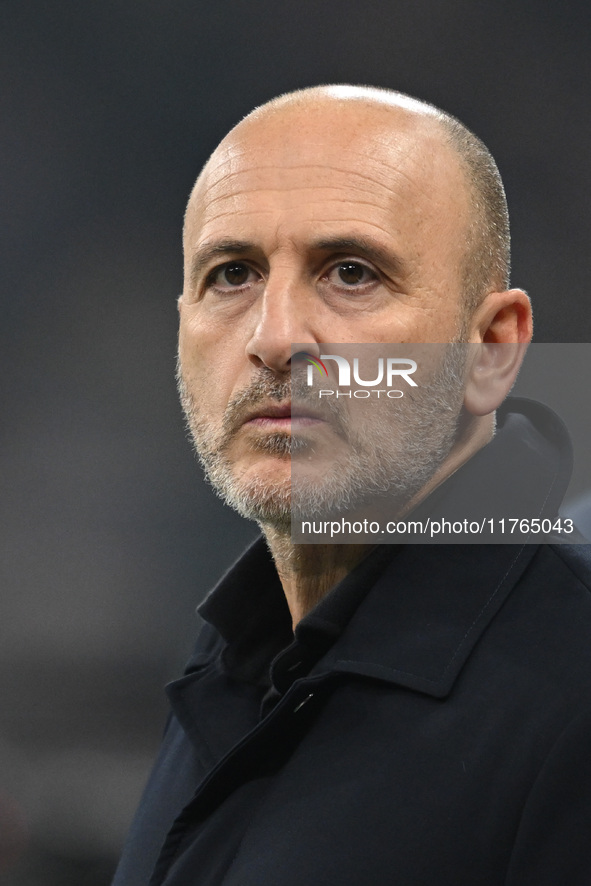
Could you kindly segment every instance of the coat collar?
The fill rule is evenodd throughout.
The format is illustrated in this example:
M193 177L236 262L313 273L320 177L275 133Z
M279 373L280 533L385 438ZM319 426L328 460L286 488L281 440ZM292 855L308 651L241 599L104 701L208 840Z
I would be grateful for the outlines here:
M275 672L300 654L313 660L310 676L349 673L386 681L437 697L447 696L468 656L526 568L538 547L533 545L431 545L379 546L297 626L294 639L289 632L289 612L263 540L258 540L199 608L201 616L212 622L227 642L224 651L225 665L236 677L252 681L266 671L273 656Z
M292 636L287 605L263 541L256 542L200 608L201 614L213 624L206 626L206 636L183 677L166 688L177 719L195 747L204 766L210 769L252 729L257 728L271 705L292 688L297 695L307 691L306 681L318 686L351 675L441 698L447 696L467 659L532 558L538 546L380 546L300 622ZM245 577L254 583L250 588L242 583ZM305 666L301 674L296 670L299 662Z
M530 562L538 545L492 545L409 545L403 547L363 600L339 638L312 670L312 674L327 672L352 673L382 680L437 697L445 697L450 691L465 662Z

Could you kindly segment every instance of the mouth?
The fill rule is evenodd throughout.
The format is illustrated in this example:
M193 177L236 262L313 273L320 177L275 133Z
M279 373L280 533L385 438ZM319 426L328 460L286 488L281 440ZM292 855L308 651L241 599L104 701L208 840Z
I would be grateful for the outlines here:
M291 401L283 404L263 404L248 414L243 422L243 426L269 431L283 431L288 433L292 431L324 423L325 419L313 410L299 405L293 407Z

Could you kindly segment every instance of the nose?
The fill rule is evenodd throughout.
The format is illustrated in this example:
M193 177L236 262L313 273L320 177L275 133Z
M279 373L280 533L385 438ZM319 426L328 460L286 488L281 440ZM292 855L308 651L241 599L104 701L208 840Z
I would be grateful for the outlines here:
M257 306L256 325L247 347L248 358L257 368L266 367L276 372L285 374L290 371L292 355L298 351L305 350L313 354L319 354L319 338L315 323L316 315L312 301L304 286L290 285L285 279L281 285L269 281Z

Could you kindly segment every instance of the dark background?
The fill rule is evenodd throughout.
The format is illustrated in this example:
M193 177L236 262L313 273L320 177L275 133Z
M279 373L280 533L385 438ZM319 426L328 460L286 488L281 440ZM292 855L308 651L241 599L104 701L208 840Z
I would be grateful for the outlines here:
M194 605L254 531L221 507L204 487L187 444L174 390L176 299L181 287L180 226L186 200L197 171L223 134L252 107L283 91L320 82L345 81L398 88L433 102L458 116L487 142L497 159L507 187L513 223L515 281L534 297L537 342L591 341L589 300L591 39L588 3L415 0L329 0L221 0L217 3L144 0L26 0L3 4L0 19L1 292L0 363L2 384L0 714L0 880L8 886L106 886L164 722L163 684L180 670L195 631Z

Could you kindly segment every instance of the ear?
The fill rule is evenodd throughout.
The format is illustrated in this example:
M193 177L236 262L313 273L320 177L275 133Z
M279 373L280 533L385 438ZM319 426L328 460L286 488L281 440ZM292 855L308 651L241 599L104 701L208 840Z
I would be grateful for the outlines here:
M516 290L489 293L474 313L469 337L474 353L470 353L469 368L463 405L470 414L478 416L489 414L499 407L511 389L515 381L533 332L532 315L530 300L524 291Z
M530 299L524 291L519 289L514 289L505 291L488 293L474 313L470 325L470 336L469 341L476 342L519 343L530 343L533 332L533 323Z

